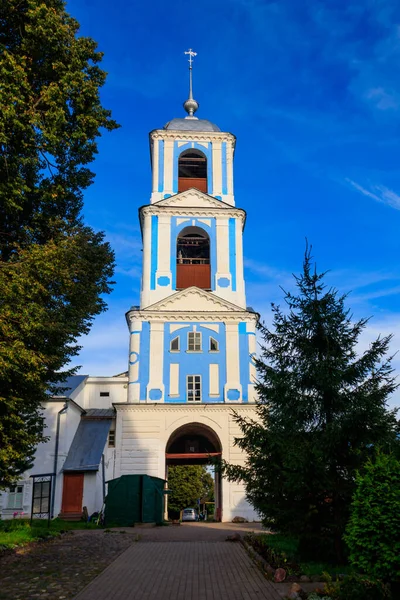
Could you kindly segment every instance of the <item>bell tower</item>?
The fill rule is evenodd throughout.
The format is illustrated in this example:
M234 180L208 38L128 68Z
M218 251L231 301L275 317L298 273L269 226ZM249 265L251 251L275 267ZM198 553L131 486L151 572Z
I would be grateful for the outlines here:
M254 365L256 313L246 308L242 238L246 213L235 205L233 178L233 161L236 138L230 133L222 132L217 125L194 116L199 106L192 96L192 64L195 53L189 50L189 99L183 104L188 116L184 118L174 118L161 129L155 129L150 134L152 189L149 203L141 207L139 211L143 242L143 269L139 307L133 307L127 314L130 336L128 403L254 403Z

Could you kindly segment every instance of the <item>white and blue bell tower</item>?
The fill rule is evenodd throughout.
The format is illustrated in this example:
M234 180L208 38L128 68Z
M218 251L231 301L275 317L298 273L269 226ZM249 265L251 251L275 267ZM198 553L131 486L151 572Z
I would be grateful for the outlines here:
M188 116L172 119L161 129L154 129L150 134L152 177L152 190L149 203L141 207L139 211L143 243L143 264L140 305L132 307L127 314L130 337L128 403L197 404L242 404L255 402L255 369L252 358L256 350L255 330L258 315L246 306L242 239L245 222L245 211L235 206L233 162L236 138L230 133L221 131L214 123L195 117L198 106L192 95L192 53L189 58L190 88L189 99L183 104Z

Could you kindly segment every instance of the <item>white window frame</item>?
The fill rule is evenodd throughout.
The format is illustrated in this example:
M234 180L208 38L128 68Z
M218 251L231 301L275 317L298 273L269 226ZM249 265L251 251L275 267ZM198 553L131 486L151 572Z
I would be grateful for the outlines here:
M194 331L190 331L189 333L188 331L188 352L201 352L202 350L202 336L201 332ZM191 338L193 342L191 345Z
M7 508L10 509L21 510L23 509L23 505L24 485L18 484L10 488L8 493Z
M186 383L187 401L191 403L195 403L203 401L202 400L202 384L201 375L195 374L191 374L193 375L187 375L186 379ZM196 391L196 378L199 378L199 395L197 399L195 395L194 396L194 397L190 399L189 388L191 382L191 391L192 390Z
M111 448L115 448L116 434L116 433L115 429L111 429L109 430L108 439L108 447Z
M180 338L181 337L177 336L172 339L171 338L170 345L170 352L180 352ZM176 340L178 340L178 347L177 349L173 349L172 347L172 343Z
M214 338L210 336L209 343L209 352L215 353L219 352L219 341ZM212 341L215 342L216 346L217 346L216 349L212 349L211 346Z

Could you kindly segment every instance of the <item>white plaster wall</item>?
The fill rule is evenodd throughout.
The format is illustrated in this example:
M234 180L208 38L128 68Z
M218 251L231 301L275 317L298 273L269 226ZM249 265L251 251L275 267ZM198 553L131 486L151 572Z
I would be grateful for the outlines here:
M87 508L89 516L95 512L100 512L103 504L103 490L102 475L101 464L98 472L86 472L84 475L84 480L83 495L82 506Z
M147 391L146 395L147 401L156 402L163 402L165 390L163 382L163 368L164 346L164 323L157 321L150 321L150 353L149 378L149 382L147 386ZM153 389L161 390L161 396L158 400L151 397L151 390L155 390Z
M48 441L38 445L35 455L34 463L32 469L25 472L18 484L24 485L23 510L26 516L30 516L33 489L31 475L38 474L54 473L55 448L57 419L58 412L64 407L65 400L50 400L44 404L45 430L45 435L49 437ZM68 401L66 412L60 415L60 423L58 457L56 471L55 486L54 516L57 516L61 509L62 489L62 482L63 478L62 469L64 463L74 436L80 421L80 418L82 413L74 403ZM2 518L7 518L12 517L13 510L6 510L8 495L6 492L2 494Z
M151 214L145 214L142 225L143 250L142 273L140 303L141 308L148 306L150 303L150 282L151 260Z
M117 430L119 428L119 439L117 443L121 449L116 458L117 463L116 470L117 476L125 474L147 474L165 479L165 451L168 440L173 432L183 425L195 422L203 424L211 428L219 437L222 447L223 457L230 461L241 464L245 457L233 444L234 438L239 432L231 414L231 406L227 405L176 406L172 405L158 404L160 405L135 405L117 406ZM223 480L222 487L222 521L230 521L235 516L242 516L250 520L258 520L257 514L246 500L243 486ZM241 405L236 407L241 413L251 417L255 415L255 406Z
M104 409L111 408L114 402L127 402L128 386L128 377L89 377L82 395L77 400L81 400L80 405L87 409L93 408ZM100 397L100 392L109 392L109 397ZM128 346L127 348L127 355L128 353Z

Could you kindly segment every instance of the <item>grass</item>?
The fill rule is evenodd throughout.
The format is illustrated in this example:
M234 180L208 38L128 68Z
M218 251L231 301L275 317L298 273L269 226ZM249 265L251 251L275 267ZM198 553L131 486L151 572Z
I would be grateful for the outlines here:
M276 568L279 566L285 568L290 574L303 575L310 577L328 573L334 577L339 574L350 574L354 570L347 565L337 565L321 562L303 561L298 551L298 547L299 543L297 538L279 534L261 534L253 535L248 541L257 551L262 556Z
M57 518L51 521L49 528L47 520L33 520L31 525L29 519L13 519L0 521L0 549L9 549L28 544L28 543L59 536L61 532L78 529L95 529L99 528L95 524L82 521L76 522L67 522Z

